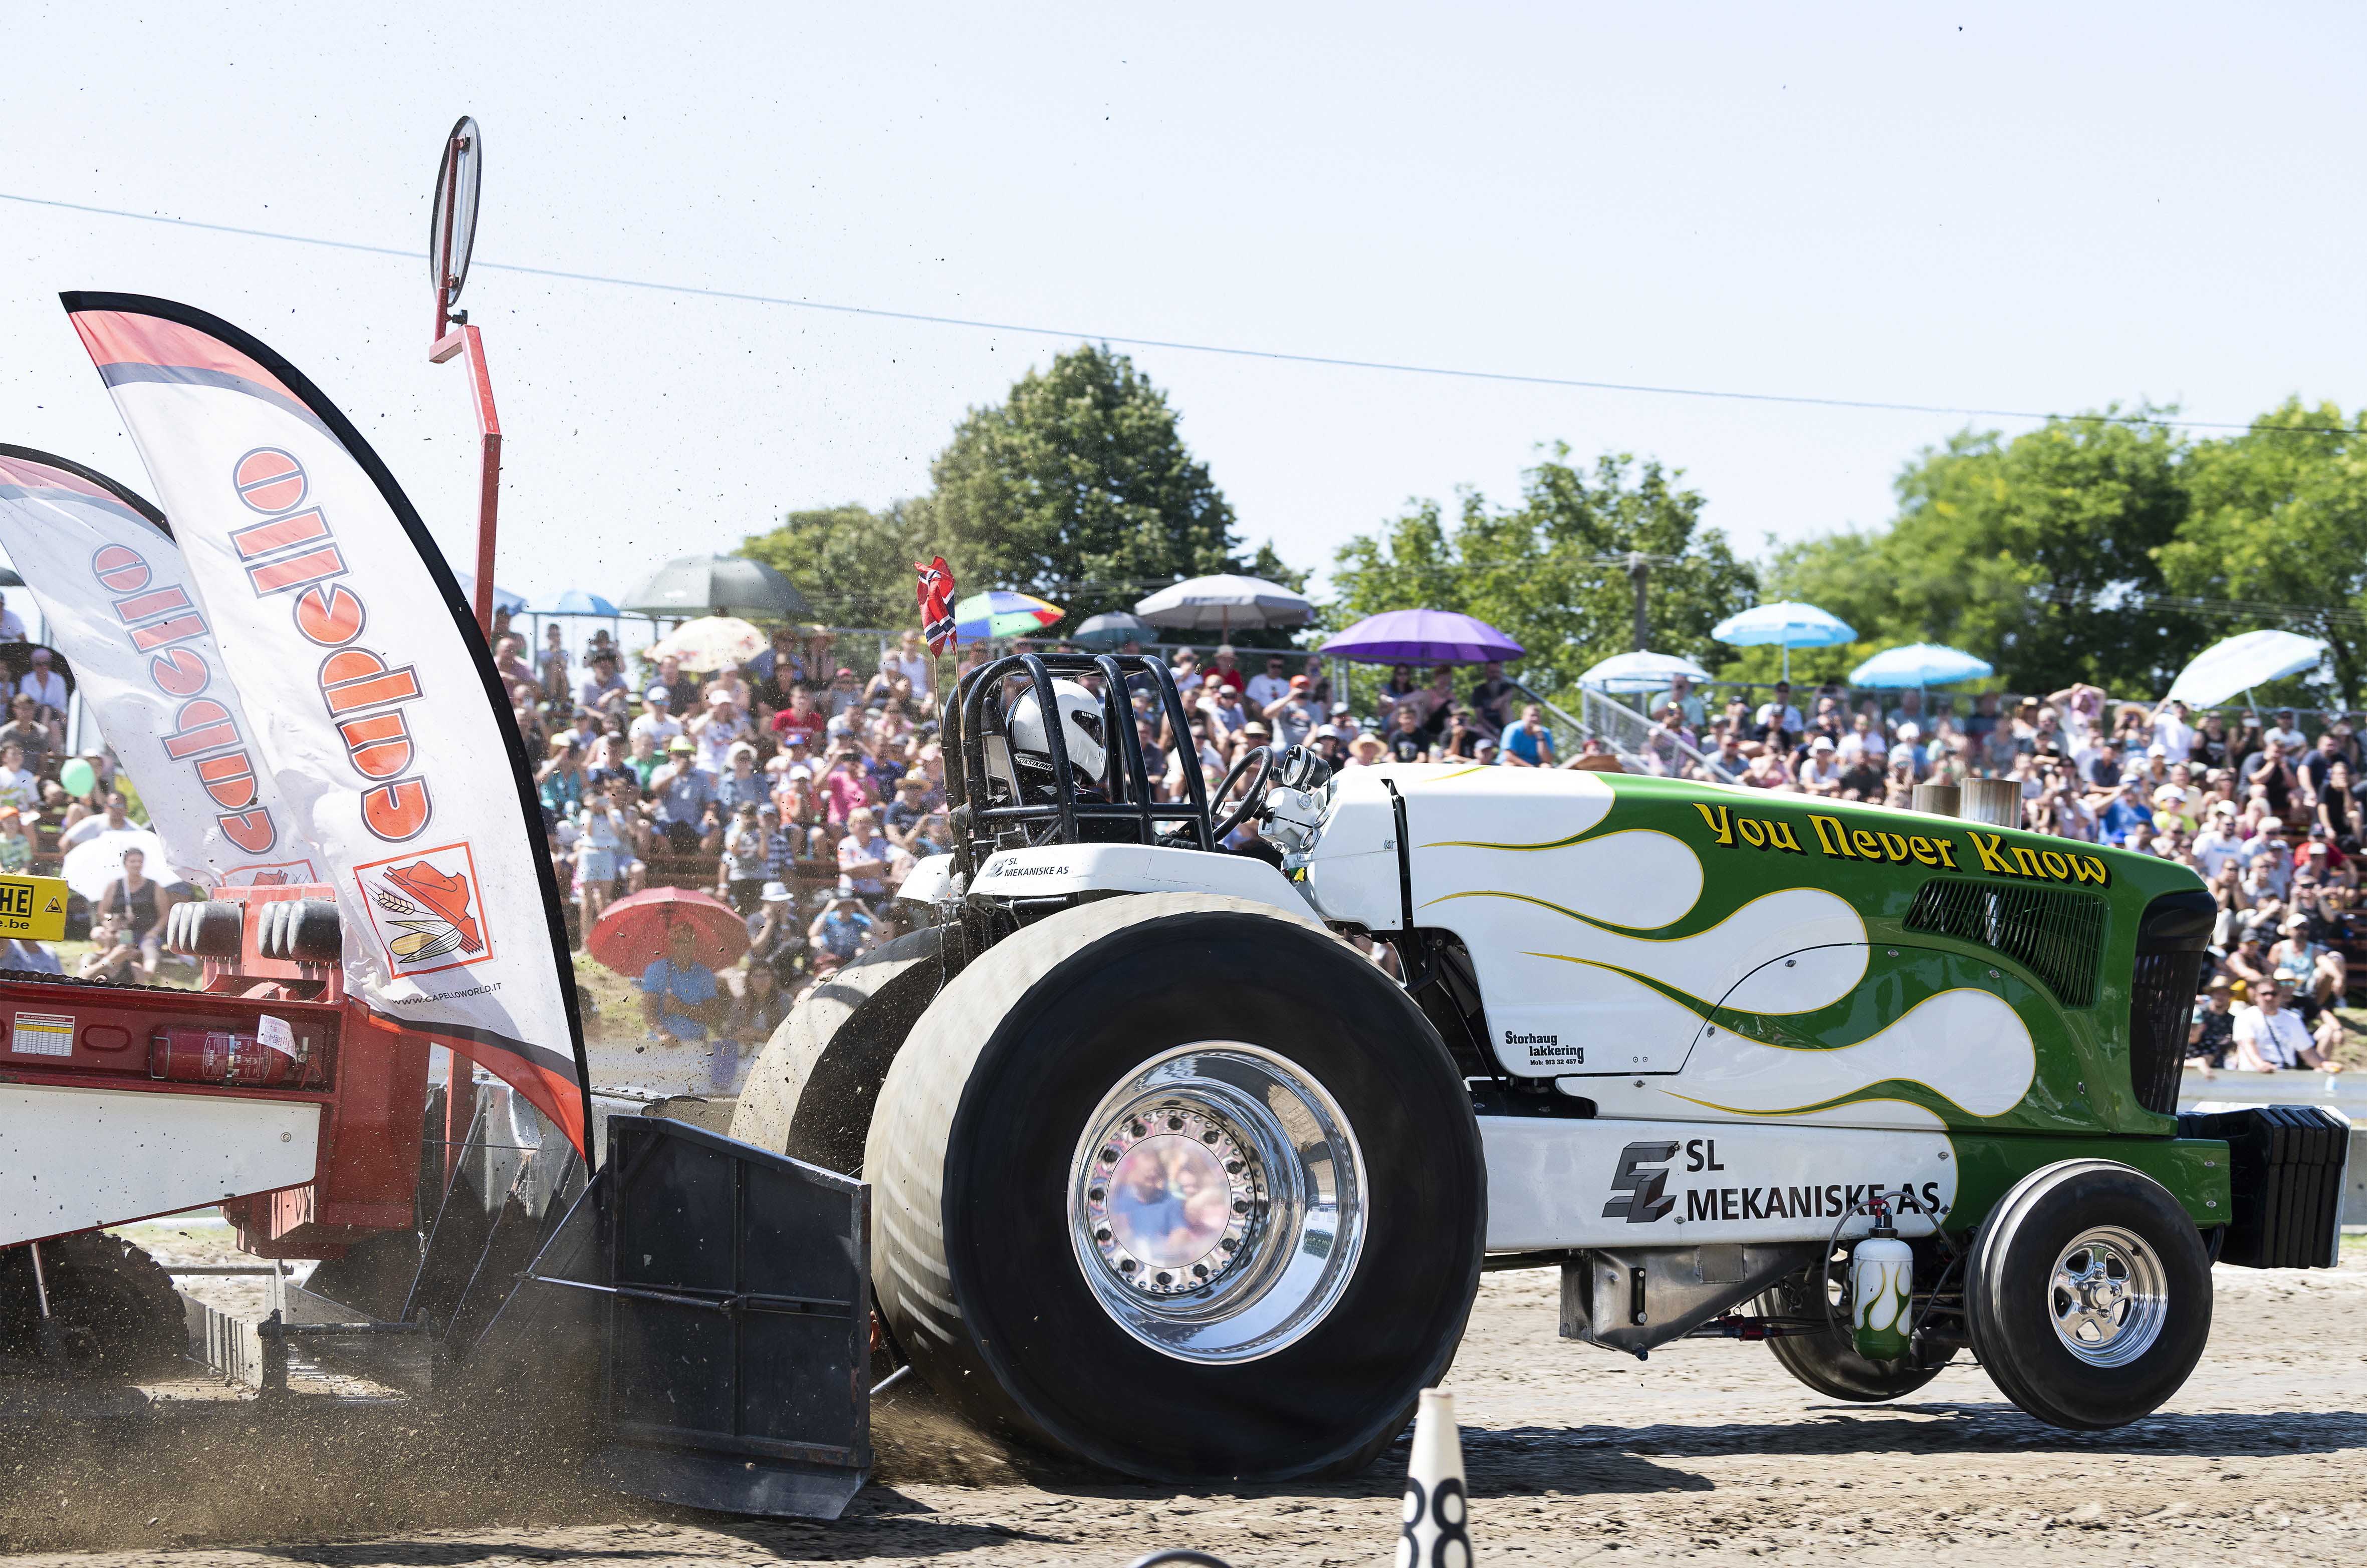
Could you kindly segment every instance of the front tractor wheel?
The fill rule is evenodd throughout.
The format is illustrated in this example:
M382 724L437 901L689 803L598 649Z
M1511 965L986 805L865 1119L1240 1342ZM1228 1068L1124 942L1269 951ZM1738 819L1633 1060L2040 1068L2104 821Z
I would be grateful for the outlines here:
M2115 1162L2090 1159L2060 1162L2023 1178L1991 1212L1977 1234L1968 1265L1967 1317L1972 1344L1985 1370L2013 1403L2040 1420L2071 1429L2101 1429L2125 1425L2153 1411L2178 1391L2199 1359L2209 1334L2213 1303L2209 1258L2194 1223L2166 1189L2142 1173Z
M1085 904L1025 929L972 963L923 1013L887 1076L864 1163L874 1189L874 1289L896 1340L937 1391L972 1417L1048 1441L1106 1467L1157 1479L1293 1477L1360 1468L1405 1426L1421 1389L1439 1382L1453 1356L1476 1292L1484 1235L1484 1172L1468 1097L1440 1039L1399 988L1316 923L1245 900L1160 894Z

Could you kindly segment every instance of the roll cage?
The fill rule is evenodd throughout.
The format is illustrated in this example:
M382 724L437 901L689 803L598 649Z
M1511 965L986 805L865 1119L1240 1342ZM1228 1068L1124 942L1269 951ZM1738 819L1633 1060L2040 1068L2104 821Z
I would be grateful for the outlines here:
M1154 800L1130 696L1129 676L1147 675L1155 682L1162 710L1179 744L1189 745L1190 719L1171 673L1161 662L1146 655L1025 652L999 658L968 672L947 700L941 718L955 869L968 879L997 850L1086 842L1088 825L1111 824L1112 829L1089 835L1096 841L1138 842L1149 847L1182 839L1180 846L1212 852L1217 848L1206 787L1197 767L1182 768L1187 800L1163 804ZM1106 799L1081 799L1069 755L1053 681L1059 677L1098 677L1107 759L1101 784ZM998 700L1006 682L1024 679L1044 717L1052 774L1048 784L1022 786L1014 761L1002 776L988 765L990 741L1013 759L1009 730L1010 704Z

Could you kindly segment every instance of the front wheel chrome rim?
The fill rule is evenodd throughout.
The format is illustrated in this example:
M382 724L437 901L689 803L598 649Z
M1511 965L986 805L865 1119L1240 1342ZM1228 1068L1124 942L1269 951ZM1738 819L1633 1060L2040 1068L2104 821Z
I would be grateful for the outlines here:
M1155 1056L1122 1077L1085 1121L1072 1163L1068 1201L1072 1244L1081 1272L1099 1304L1129 1336L1163 1354L1187 1361L1219 1364L1256 1359L1289 1346L1325 1320L1353 1274L1366 1225L1367 1190L1360 1150L1345 1114L1319 1083L1285 1057L1252 1044L1219 1041L1195 1043Z
M2050 1317L2064 1347L2078 1359L2096 1367L2123 1367L2145 1354L2159 1338L2169 1308L2167 1273L2157 1252L2133 1233L2121 1227L2101 1226L2081 1232L2060 1252L2048 1283Z

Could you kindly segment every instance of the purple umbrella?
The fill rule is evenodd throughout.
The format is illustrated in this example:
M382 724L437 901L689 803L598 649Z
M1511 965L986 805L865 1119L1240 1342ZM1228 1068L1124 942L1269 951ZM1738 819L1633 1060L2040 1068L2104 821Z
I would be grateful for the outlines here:
M1437 664L1475 663L1518 659L1525 652L1522 646L1489 625L1467 615L1428 608L1387 612L1362 619L1321 645L1320 653L1363 662Z

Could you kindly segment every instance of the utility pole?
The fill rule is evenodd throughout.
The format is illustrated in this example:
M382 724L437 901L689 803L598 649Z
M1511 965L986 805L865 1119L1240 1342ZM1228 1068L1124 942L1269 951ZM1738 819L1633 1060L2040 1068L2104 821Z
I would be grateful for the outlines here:
M1635 651L1644 651L1649 647L1648 604L1648 581L1653 558L1639 552L1630 552L1626 558L1626 570L1633 587L1634 600L1633 644Z

